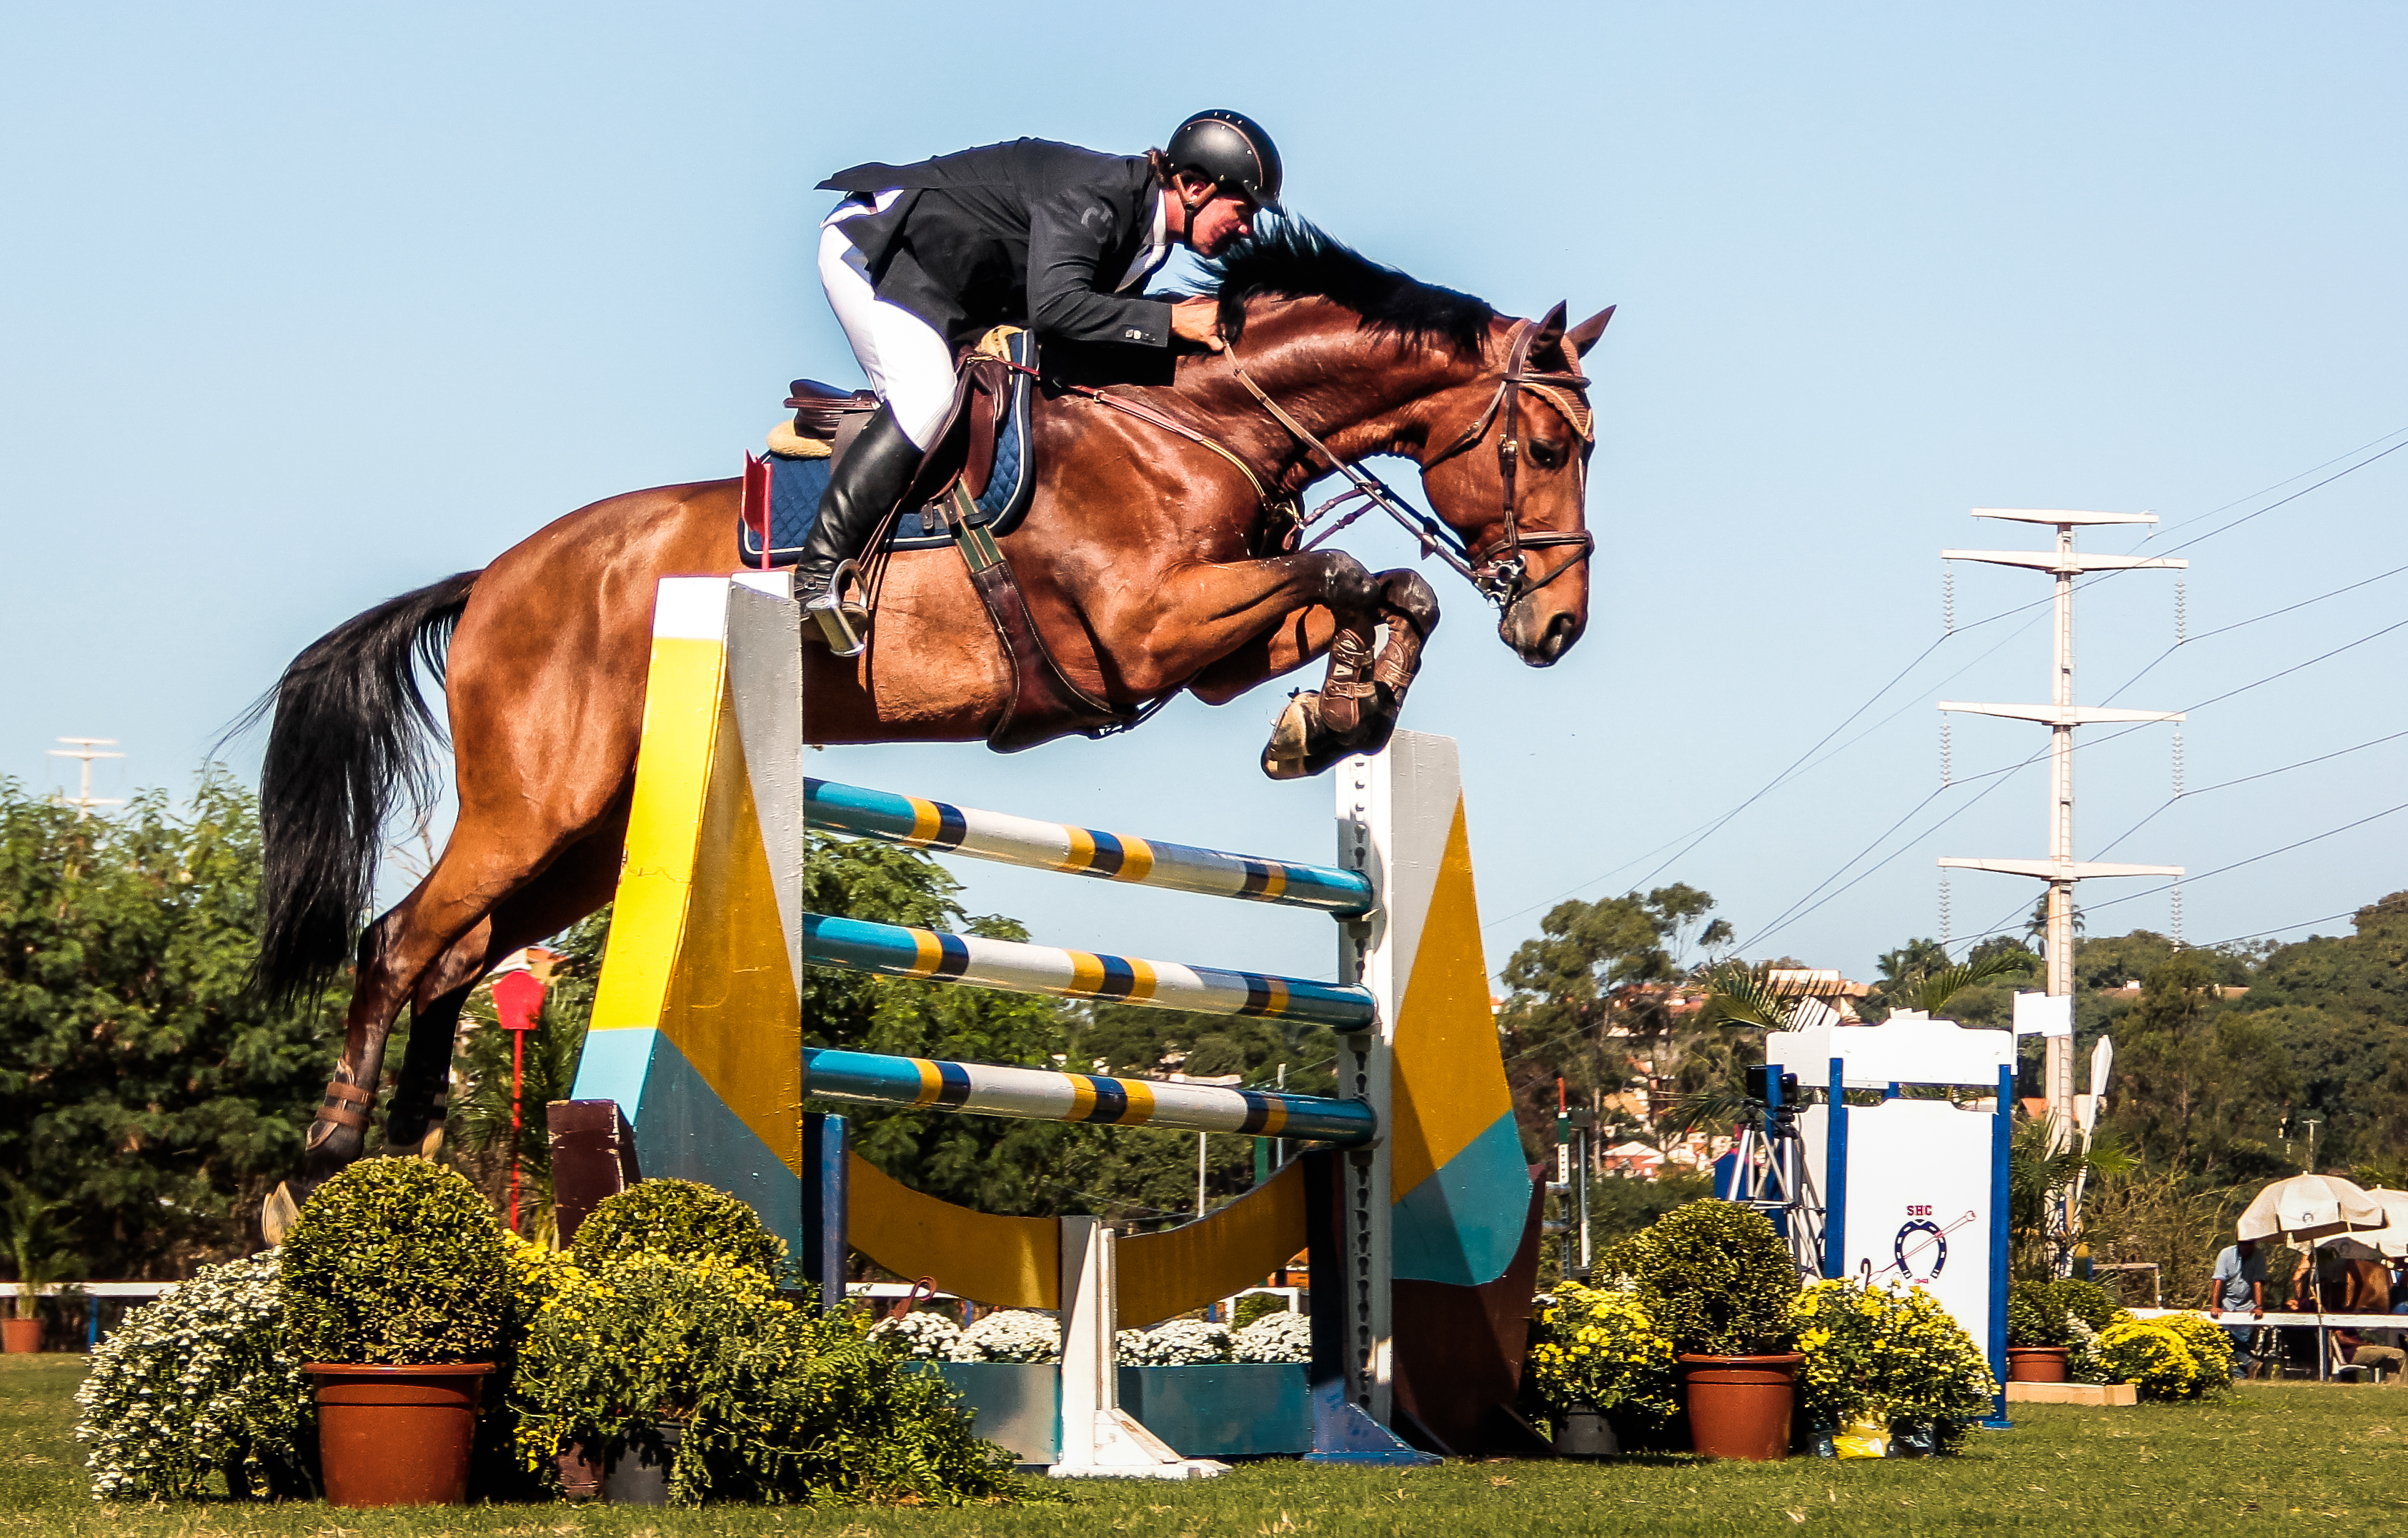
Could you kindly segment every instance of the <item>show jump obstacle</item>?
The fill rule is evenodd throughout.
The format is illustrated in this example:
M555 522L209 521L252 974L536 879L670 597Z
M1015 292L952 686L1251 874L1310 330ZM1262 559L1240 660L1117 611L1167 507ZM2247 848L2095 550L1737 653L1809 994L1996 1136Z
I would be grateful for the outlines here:
M1491 1014L1454 742L1411 732L1336 769L1340 853L1335 868L1230 855L805 779L798 609L781 572L661 582L625 865L575 1099L616 1101L633 1128L645 1173L693 1178L742 1196L785 1238L826 1299L840 1296L849 1246L894 1272L987 1304L1061 1311L1063 1341L1056 1473L1187 1475L1220 1466L1178 1456L1117 1405L1113 1331L1151 1324L1230 1295L1309 1250L1314 1285L1311 1459L1382 1462L1539 1445L1513 1410L1536 1259L1540 1203L1522 1153ZM1073 874L1323 912L1338 921L1338 984L1006 942L804 912L806 827ZM799 989L806 965L1204 1013L1310 1020L1340 1033L1337 1099L814 1048ZM1276 1136L1316 1145L1256 1189L1212 1215L1167 1232L1120 1238L1090 1218L1028 1219L979 1213L908 1189L845 1148L842 1120L808 1101Z

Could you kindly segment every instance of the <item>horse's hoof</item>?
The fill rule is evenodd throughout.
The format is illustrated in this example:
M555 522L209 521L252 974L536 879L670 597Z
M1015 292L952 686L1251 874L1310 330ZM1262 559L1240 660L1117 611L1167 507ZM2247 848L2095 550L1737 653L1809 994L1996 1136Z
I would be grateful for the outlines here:
M291 1226L298 1218L300 1202L291 1193L289 1183L281 1183L264 1201L261 1215L261 1226L264 1239L269 1247L280 1246Z
M436 1159L444 1143L444 1130L441 1123L437 1122L409 1147L409 1153L417 1157L431 1162Z
M1276 782L1308 777L1313 770L1308 766L1313 720L1312 707L1320 699L1316 692L1304 692L1291 697L1279 718L1262 756L1262 769L1266 775Z

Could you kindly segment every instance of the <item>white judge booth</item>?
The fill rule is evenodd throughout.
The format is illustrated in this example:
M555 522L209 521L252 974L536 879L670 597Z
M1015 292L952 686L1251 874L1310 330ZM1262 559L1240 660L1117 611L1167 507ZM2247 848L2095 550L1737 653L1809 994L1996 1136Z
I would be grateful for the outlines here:
M1767 1035L1767 1064L1797 1080L1801 1101L1818 1088L1823 1097L1796 1110L1799 1142L1823 1208L1821 1273L1826 1277L1900 1283L1928 1290L1984 1349L1998 1381L2006 1380L2009 1172L2016 1037L2009 1030L1971 1028L1903 1010L1878 1026L1828 1024ZM1914 1085L1972 1087L1992 1096L1976 1108L1940 1099L1901 1099L1901 1090ZM1879 1091L1879 1104L1848 1104L1845 1091ZM2003 1393L1994 1405L1994 1417L2003 1424Z

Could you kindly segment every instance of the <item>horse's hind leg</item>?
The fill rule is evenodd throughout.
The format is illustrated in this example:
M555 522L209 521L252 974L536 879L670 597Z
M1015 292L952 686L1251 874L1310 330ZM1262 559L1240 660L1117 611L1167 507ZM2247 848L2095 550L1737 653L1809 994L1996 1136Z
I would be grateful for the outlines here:
M409 1039L388 1116L387 1142L396 1147L415 1146L430 1155L439 1146L459 1013L475 985L496 964L515 951L552 936L601 907L611 897L624 829L624 811L566 851L451 946L416 984Z

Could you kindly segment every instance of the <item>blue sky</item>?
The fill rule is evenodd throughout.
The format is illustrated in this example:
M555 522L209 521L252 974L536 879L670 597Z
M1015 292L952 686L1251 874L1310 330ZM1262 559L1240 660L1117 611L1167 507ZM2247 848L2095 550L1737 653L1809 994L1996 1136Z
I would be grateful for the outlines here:
M2037 541L1964 516L1975 505L2155 510L2187 556L2188 643L2114 702L2179 710L2359 640L2402 618L2408 572L2220 636L2209 632L2408 564L2406 451L2218 534L2221 526L2404 439L2401 50L2408 12L2386 6L1267 6L1229 2L1206 12L994 7L12 7L0 67L0 772L54 784L53 737L122 738L127 783L185 786L215 733L308 640L375 600L491 556L580 503L635 486L733 473L795 375L850 376L807 260L826 170L1032 134L1134 151L1207 104L1246 109L1280 136L1296 208L1378 257L1516 312L1623 306L1593 368L1602 428L1591 495L1599 579L1588 638L1558 668L1525 670L1457 588L1407 724L1461 739L1493 963L1558 898L1680 879L1712 891L1752 949L1868 973L1879 950L1937 928L1935 855L2043 854L2044 770L1938 789L1938 698L2045 698L2043 611L1961 631L1879 693L1941 635L1941 547ZM1270 786L1252 766L1282 686L1216 711L1186 702L1135 737L998 757L979 747L839 749L812 760L829 776L1267 854L1319 858L1330 843L1327 783ZM2183 800L2113 853L2211 872L2185 885L2186 934L2204 941L2304 923L2408 885L2408 812L2316 838L2407 799L2407 738ZM2192 791L2405 730L2403 629L2200 710L2184 732ZM974 868L969 904L1026 918L1041 938L1179 959L1326 970L1321 920ZM2172 643L2173 578L2136 572L2085 595L2077 697L2095 703ZM2078 845L2086 856L2169 797L2171 734L2157 726L2083 755ZM1959 780L2041 748L2039 728L1964 720L1952 740ZM1966 875L1953 888L1958 936L2020 914L2030 883ZM1956 581L1960 625L2043 596L2040 577L1976 568ZM2092 933L2167 925L2163 893L2093 908ZM1750 798L1843 722L1829 760ZM1383 565L1411 553L1375 531L1354 547ZM2088 887L2093 906L2154 883Z

